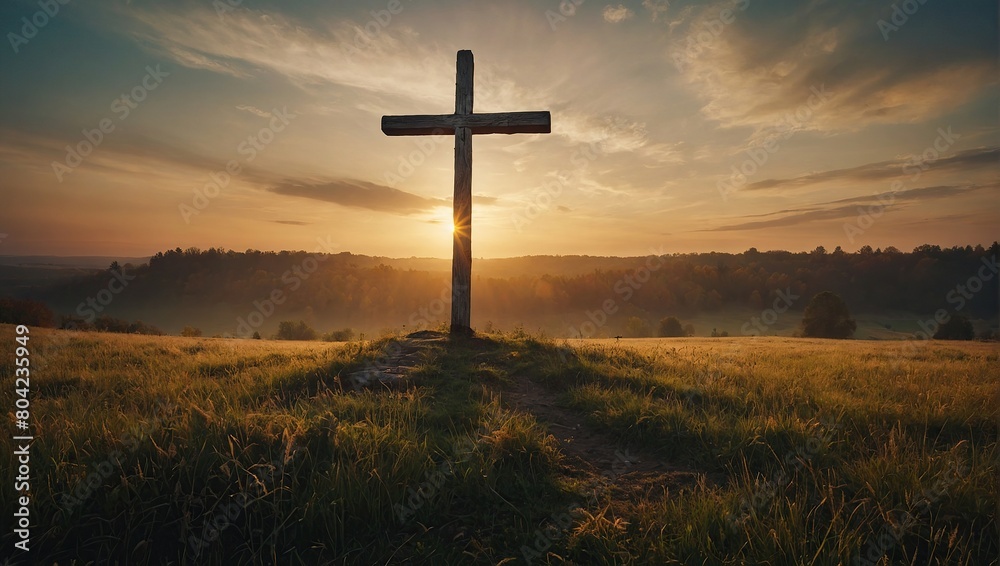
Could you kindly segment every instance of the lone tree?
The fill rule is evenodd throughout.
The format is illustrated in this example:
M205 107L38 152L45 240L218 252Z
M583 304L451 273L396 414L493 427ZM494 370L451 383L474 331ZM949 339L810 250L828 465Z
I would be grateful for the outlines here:
M279 340L298 340L309 341L314 340L318 337L316 331L310 327L303 321L293 322L295 321L282 321L279 324L278 332L274 337Z
M853 336L856 329L856 322L850 315L847 305L838 295L828 291L824 291L813 297L803 313L802 328L804 337L844 339Z
M956 314L942 324L932 338L938 340L973 340L975 336L973 325L966 317Z
M630 338L643 338L650 337L652 333L652 329L647 321L639 317L632 316L628 319L625 326L625 335Z
M675 317L666 317L661 320L659 324L659 337L682 337L686 336L685 330L684 330L680 321Z

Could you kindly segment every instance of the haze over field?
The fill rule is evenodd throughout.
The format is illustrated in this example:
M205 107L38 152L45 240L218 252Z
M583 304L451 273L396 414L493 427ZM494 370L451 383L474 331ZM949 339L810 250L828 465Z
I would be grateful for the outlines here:
M907 253L891 248L849 253L819 249L806 253L748 251L740 254L684 254L638 257L542 256L477 261L472 290L472 324L480 331L523 329L559 337L657 336L659 321L668 316L679 317L698 337L718 332L736 336L797 335L804 310L814 295L827 290L839 294L858 321L856 339L906 339L934 335L927 328L939 311L969 318L978 337L997 329L1000 243L986 249L981 246L949 249L926 245ZM208 335L273 336L282 321L304 321L321 333L348 328L372 337L387 329L415 330L439 327L449 321L451 294L448 261L424 258L396 259L346 254L177 249L159 253L140 264L121 263L116 270L57 267L69 258L37 258L24 265L4 266L0 257L0 296L40 300L56 311L64 327L85 328L100 316L142 321L174 335L191 325ZM17 322L18 317L0 308L0 321Z
M665 253L845 247L988 244L997 238L997 4L991 0L911 2L905 14L891 2L631 1L622 4L518 1L487 5L467 2L156 2L145 0L61 4L50 18L31 0L18 0L0 5L7 41L0 58L7 80L0 82L0 228L3 254L146 256L179 246L313 250L319 237L353 253L394 257L447 257L450 252L452 138L389 139L378 130L382 114L448 113L453 106L455 51L470 48L477 54L476 111L552 110L553 136L477 136L475 143L475 257L507 257L531 254L643 255L662 246Z

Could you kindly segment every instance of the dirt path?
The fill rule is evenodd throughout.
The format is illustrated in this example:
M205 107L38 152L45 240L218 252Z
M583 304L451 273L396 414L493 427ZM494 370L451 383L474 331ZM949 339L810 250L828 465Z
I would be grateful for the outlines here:
M708 479L704 473L661 460L645 452L622 446L612 436L587 423L584 416L558 406L558 394L527 378L516 378L517 388L502 392L502 398L510 407L533 415L559 443L564 459L563 463L564 473L570 476L593 480L605 479L614 495L636 500L656 499L676 490L693 487L699 480Z
M420 331L408 335L403 339L390 341L383 350L382 354L364 367L349 374L344 379L344 383L355 389L367 388L379 385L390 388L405 387L406 378L410 371L419 364L425 350L435 345L443 345L447 343L448 336L439 332L429 331Z
M509 408L531 414L556 439L563 454L563 473L589 483L601 484L617 497L622 496L632 501L657 499L672 491L692 487L700 481L713 481L703 473L658 459L647 453L622 446L609 434L587 423L584 416L559 406L557 393L525 376L513 376L515 386L505 388L501 393L501 399ZM407 374L418 365L426 349L438 345L446 345L449 339L446 334L432 331L420 331L389 343L382 355L364 368L349 375L348 379L363 387L379 386L396 387L405 382Z

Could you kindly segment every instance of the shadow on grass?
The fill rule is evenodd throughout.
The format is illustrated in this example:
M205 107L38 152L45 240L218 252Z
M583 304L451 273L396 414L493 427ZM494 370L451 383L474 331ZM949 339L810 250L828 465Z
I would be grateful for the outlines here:
M890 562L929 554L942 562L972 563L996 555L995 510L981 501L995 501L996 430L970 430L953 454L939 452L900 418L894 429L880 413L848 415L845 429L810 449L823 403L796 404L796 395L767 393L757 369L734 380L723 374L706 386L698 364L671 354L652 356L620 348L565 348L549 341L513 334L428 340L410 360L402 387L344 388L342 378L386 357L392 338L272 359L241 345L224 355L212 345L169 363L130 353L149 374L125 385L119 371L99 364L81 380L66 376L41 385L37 411L43 430L32 449L34 562L147 564L488 563L523 559L525 547L540 548L537 563L794 563L813 556L815 563L847 562L879 533L893 509L906 509L911 495L931 487L965 451L972 451L971 468L886 554ZM560 407L579 414L619 442L729 473L729 483L653 499L621 492L618 502L604 497L591 506L579 482L562 475L559 448L531 414L510 410L500 399L526 378L545 386ZM847 440L865 432L890 439L877 448ZM566 523L571 504L588 503ZM5 466L0 481L13 483L13 471ZM10 533L0 533L4 550L11 548ZM94 399L109 399L107 406L87 406ZM922 550L927 540L943 546ZM153 402L166 394L168 407Z
M482 356L505 356L506 346L497 340L469 337L432 344L423 351L406 388L348 391L336 386L337 378L378 358L390 339L357 346L325 364L305 364L261 378L259 363L234 352L231 360L198 365L172 410L161 415L89 413L88 431L104 431L83 441L85 448L70 458L65 445L49 446L44 438L36 445L35 528L32 556L37 563L72 562L175 564L312 564L326 562L496 563L528 536L565 497L554 476L559 455L553 443L532 419L506 411L483 379ZM127 438L120 429L138 426ZM224 374L228 391L216 382Z

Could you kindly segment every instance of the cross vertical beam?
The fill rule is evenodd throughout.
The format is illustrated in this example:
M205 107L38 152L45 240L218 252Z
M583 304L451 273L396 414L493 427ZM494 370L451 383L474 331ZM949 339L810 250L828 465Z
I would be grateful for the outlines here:
M458 51L455 114L446 115L382 116L381 126L382 132L389 136L454 135L456 140L453 226L452 303L451 334L471 334L471 275L472 255L471 244L472 222L472 137L478 134L546 134L551 132L551 114L546 111L513 112L474 114L473 107L474 62L472 51Z
M472 257L471 243L472 231L472 130L467 127L458 127L455 131L455 167L453 209L453 227L452 304L451 323L450 330L452 334L471 334L471 279ZM458 51L457 63L455 116L467 116L473 113L474 58L471 50Z

